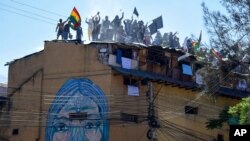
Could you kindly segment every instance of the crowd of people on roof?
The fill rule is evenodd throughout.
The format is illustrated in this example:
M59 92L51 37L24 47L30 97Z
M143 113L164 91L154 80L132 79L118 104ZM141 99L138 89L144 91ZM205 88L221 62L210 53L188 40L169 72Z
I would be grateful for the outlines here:
M110 20L108 16L105 16L105 18L101 20L100 14L98 11L97 14L88 19L87 17L85 20L86 25L87 23L88 29L88 40L91 41L114 41L124 43L130 43L134 42L138 43L142 43L146 45L153 45L166 47L179 48L180 46L179 39L176 35L176 33L165 33L162 35L160 31L157 31L157 32L154 38L152 36L148 28L148 25L142 20L137 21L137 20L133 18L133 16L129 19L124 19L124 13L121 14L123 15L116 15L113 20ZM72 39L72 35L70 32L70 21L67 20L63 22L62 19L60 19L56 29L57 33L57 39L61 36L63 40L65 40ZM82 29L83 28L79 27L79 31L77 28L76 40L81 40L83 35L82 34Z
M62 21L62 19L59 19L59 22L56 27L57 37L57 41L61 35L62 40L66 40L74 38L72 37L74 36L70 33L70 29L72 25L70 19L69 21L69 17L66 21ZM80 43L82 42L82 38L83 34L81 26L80 26L75 29L76 31L76 41ZM66 23L68 24L65 24Z
M190 38L185 38L183 45L180 45L179 39L177 36L178 32L170 32L162 34L158 29L153 39L153 37L148 27L148 23L146 23L142 20L137 21L133 16L129 19L124 19L124 12L120 16L116 15L113 20L110 20L108 16L101 20L100 12L97 12L97 14L88 19L86 17L84 24L87 24L88 28L88 37L87 37L89 41L113 41L123 43L140 43L144 44L148 46L152 45L173 48L177 48L181 49L185 52L192 53L190 54L195 54L202 57L207 58L211 51L203 48L195 48L195 44L193 44L198 42ZM70 28L73 26L69 18L63 22L61 18L56 28L57 36L58 40L60 36L64 40L72 39L72 35L70 32ZM76 36L75 40L82 44L82 38L83 34L82 30L81 25L76 28ZM222 57L218 59L221 59L223 56L223 50L222 50L217 54Z
M131 19L127 19L123 20L124 18L124 14L123 12L121 16L117 15L115 17L113 20L110 20L108 16L105 16L101 23L101 19L100 16L99 11L96 15L89 19L86 18L86 21L85 21L88 26L88 39L91 41L115 41L125 43L137 42L147 44L151 44L152 37L147 28L147 26L142 20L138 21L132 17Z

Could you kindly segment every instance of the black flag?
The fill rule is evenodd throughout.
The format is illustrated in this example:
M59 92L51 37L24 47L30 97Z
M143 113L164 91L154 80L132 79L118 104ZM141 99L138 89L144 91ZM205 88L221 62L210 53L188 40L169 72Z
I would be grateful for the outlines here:
M153 20L153 21L149 26L149 28L151 35L157 32L157 30L163 27L163 23L162 16L159 16L159 17Z
M133 13L134 14L135 14L138 18L139 14L137 10L135 6Z
M157 32L157 26L155 22L154 22L149 25L149 29L151 34L152 35Z
M153 20L153 23L155 23L158 30L159 29L163 27L163 23L162 16L159 17Z

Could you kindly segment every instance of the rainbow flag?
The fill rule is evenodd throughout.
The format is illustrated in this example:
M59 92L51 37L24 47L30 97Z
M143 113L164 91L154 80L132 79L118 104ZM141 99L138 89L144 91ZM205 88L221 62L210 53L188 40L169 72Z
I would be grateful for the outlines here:
M197 42L192 42L192 46L196 52L200 46L202 37L202 31L200 31L200 33L199 38Z
M217 58L222 61L223 61L221 55L213 48L212 47L211 51L215 56Z
M69 18L69 20L74 24L70 27L75 30L81 25L81 19L80 15L75 7L74 7Z
M193 47L195 51L197 51L199 47L199 42L192 42L192 47Z

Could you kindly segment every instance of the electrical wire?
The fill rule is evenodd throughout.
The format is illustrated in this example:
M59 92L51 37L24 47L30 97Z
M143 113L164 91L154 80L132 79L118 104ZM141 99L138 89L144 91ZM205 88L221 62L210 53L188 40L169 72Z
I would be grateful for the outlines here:
M197 133L197 131L190 131L190 129L185 129L185 128L173 123L171 123L166 120L162 120L164 119L160 120L162 123L165 123L163 127L162 127L164 131L164 128L168 128L172 130L178 132L176 133L182 134L186 136L191 137L195 139L198 139L204 141L210 141L210 139L207 139L203 137L207 136L207 135L203 133L199 133L203 136L201 137L200 137L197 135L193 133Z
M56 22L58 21L54 19L52 19L47 17L33 12L25 10L11 6L7 4L1 3L0 2L0 6L4 6L6 9L6 7L16 10L21 11L30 15L34 15L40 17L44 19L49 20Z
M18 13L14 11L9 10L4 8L0 8L0 10L7 12L8 12L22 16L28 18L42 22L53 25L55 25L55 24L45 20L41 19L31 16L19 13Z
M8 0L8 1L21 5L32 8L33 9L41 11L46 13L51 14L62 17L67 18L69 18L65 16L52 11L50 11L40 8L27 4L19 1L13 0Z

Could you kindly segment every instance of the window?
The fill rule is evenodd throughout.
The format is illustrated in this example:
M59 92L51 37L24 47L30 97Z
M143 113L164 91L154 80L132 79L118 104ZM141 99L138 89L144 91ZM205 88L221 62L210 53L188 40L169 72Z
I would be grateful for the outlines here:
M145 79L145 78L141 80L141 85L147 85L148 83L148 79Z
M182 64L182 73L188 75L192 75L192 70L191 66L186 64Z
M222 134L218 134L217 137L217 141L224 141L224 136Z
M13 129L12 131L12 135L18 135L19 133L19 129Z
M185 114L198 114L198 107L186 106L185 107Z
M138 123L138 115L136 115L125 113L121 113L121 119L122 121L133 122Z
M137 80L135 79L133 79L129 77L124 77L123 82L124 85L129 85L138 86Z

